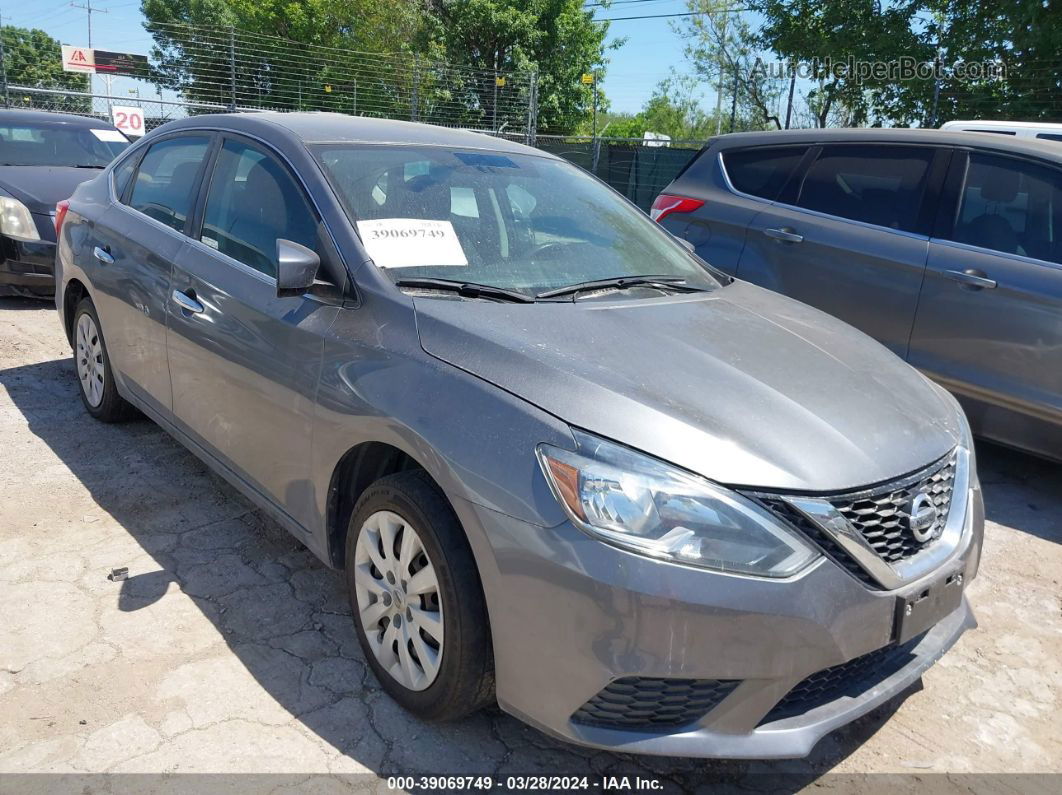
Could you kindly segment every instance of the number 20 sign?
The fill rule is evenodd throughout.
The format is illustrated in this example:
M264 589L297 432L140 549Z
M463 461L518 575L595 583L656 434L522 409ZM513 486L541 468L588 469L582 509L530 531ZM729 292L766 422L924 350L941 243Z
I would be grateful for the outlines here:
M113 106L111 112L113 125L127 135L133 137L145 135L144 113L142 108L136 107Z

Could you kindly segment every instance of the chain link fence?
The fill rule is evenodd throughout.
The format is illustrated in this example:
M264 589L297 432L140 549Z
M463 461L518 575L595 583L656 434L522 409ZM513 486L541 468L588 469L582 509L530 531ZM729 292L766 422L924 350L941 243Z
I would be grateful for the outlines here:
M85 92L44 85L2 85L5 106L32 108L108 118L111 105L143 107L147 130L172 119L212 112L257 111L329 111L361 116L407 120L477 130L533 142L536 134L537 74L532 71L510 73L469 68L402 53L364 53L315 45L228 28L219 30L189 25L154 24L147 26L157 45L142 72L102 77L109 90L93 93L91 77L87 75Z

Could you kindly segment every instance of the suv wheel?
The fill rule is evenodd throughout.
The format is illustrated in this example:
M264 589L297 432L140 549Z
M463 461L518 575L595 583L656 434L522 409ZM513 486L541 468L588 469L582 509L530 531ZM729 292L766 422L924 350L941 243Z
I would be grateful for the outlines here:
M358 638L370 665L386 692L402 706L424 720L454 720L478 709L493 700L493 663L487 614L477 570L466 538L449 503L424 471L411 471L385 477L368 488L355 507L348 530L345 564L351 607Z
M135 409L119 395L114 380L97 313L91 299L86 297L81 300L76 309L73 321L73 353L82 401L90 414L102 422L118 422L135 416Z

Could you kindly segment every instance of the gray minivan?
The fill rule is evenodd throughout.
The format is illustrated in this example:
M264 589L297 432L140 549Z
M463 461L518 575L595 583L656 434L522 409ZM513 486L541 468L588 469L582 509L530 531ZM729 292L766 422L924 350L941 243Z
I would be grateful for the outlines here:
M60 208L56 298L87 412L103 422L128 418L134 408L154 420L347 579L355 631L375 676L397 703L424 719L455 718L490 703L570 742L630 752L735 757L802 756L825 734L904 691L975 622L964 589L978 569L985 517L969 427L955 399L880 345L829 315L712 269L615 191L562 159L516 143L424 125L326 114L262 114L197 116L156 128Z
M1062 461L1062 151L1055 142L931 130L792 130L730 135L712 140L656 200L652 214L670 231L692 244L701 256L723 271L815 306L866 332L954 393L964 405L976 435Z

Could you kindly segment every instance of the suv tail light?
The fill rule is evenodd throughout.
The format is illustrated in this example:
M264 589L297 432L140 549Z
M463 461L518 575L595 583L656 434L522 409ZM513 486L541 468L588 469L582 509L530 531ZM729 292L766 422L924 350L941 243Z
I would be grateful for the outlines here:
M667 216L673 213L690 213L702 206L706 203L702 200L666 194L660 194L653 203L650 212L650 217L659 223Z
M57 203L56 208L55 222L56 240L58 242L62 225L65 219L69 206L69 200L63 200Z

